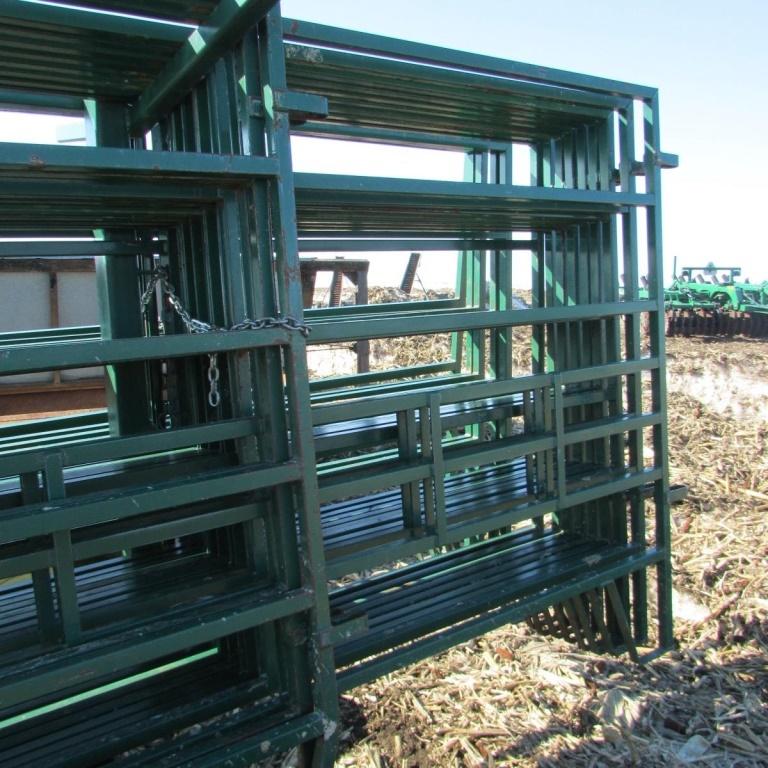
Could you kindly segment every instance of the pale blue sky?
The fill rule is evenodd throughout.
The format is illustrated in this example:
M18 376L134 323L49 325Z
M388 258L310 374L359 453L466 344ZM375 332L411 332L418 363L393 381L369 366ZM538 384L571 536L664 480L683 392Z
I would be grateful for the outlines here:
M475 0L471 5L455 0L389 0L385 3L368 0L336 0L320 3L315 0L282 0L283 15L654 86L660 89L663 149L680 155L680 168L663 172L664 251L668 277L676 255L678 267L716 262L720 266L741 266L752 281L768 279L768 248L760 226L767 217L764 186L768 181L768 162L764 138L768 133L768 102L765 83L768 78L768 0L733 0L729 3L683 0L638 0L633 4L604 0L549 0L539 3L496 0ZM0 113L0 140L55 141L56 120L21 121L7 113ZM408 175L415 164L411 158L400 164L387 158L361 160L361 153L371 152L367 144L344 152L351 165L385 175ZM296 169L330 170L312 167L318 160L308 147L295 146ZM418 160L425 176L440 177L432 157ZM427 257L423 272L445 273L444 262ZM461 166L438 159L451 176L461 172ZM396 265L398 280L405 254ZM338 172L349 172L339 163Z
M660 89L663 150L680 154L680 168L663 173L665 262L669 273L674 255L679 266L709 262L744 266L744 274L755 280L768 278L768 245L760 234L762 221L768 220L766 205L768 113L766 85L768 78L768 2L764 0L733 0L727 3L698 0L637 0L633 4L606 0L528 2L481 0L467 3L456 0L389 0L385 3L368 0L336 0L320 3L315 0L282 0L283 16L298 18L654 86Z

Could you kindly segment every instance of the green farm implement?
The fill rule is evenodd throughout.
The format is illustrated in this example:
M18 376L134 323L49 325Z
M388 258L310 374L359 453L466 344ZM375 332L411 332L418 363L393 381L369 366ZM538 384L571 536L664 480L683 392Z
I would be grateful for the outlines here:
M768 280L758 284L737 280L741 275L741 269L736 267L717 267L711 264L705 267L684 267L664 293L665 306L667 315L667 335L705 335L724 336L741 335L757 337L768 337Z

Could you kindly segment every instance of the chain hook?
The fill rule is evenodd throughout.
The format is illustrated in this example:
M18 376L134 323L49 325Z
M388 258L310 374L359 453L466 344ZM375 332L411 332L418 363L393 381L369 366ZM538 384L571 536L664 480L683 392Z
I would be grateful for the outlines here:
M305 338L309 337L310 327L290 316L274 318L270 317L253 320L248 318L227 328L222 328L193 317L185 307L176 293L175 287L170 281L165 267L158 267L152 273L151 279L141 297L142 311L146 312L158 284L172 308L190 334L198 334L219 331L258 330L280 328L285 330L298 332ZM217 408L221 401L219 386L220 371L218 367L217 353L209 353L208 380L210 386L208 400L211 407Z

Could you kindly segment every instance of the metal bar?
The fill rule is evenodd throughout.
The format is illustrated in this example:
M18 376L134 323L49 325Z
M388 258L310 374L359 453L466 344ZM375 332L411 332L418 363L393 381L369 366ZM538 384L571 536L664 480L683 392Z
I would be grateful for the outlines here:
M288 113L291 123L303 122L311 118L324 118L328 116L328 101L325 97L316 95L276 89L272 91L273 109ZM258 103L263 109L264 103L259 99Z
M69 257L108 256L121 256L132 257L141 255L163 254L167 249L167 244L163 241L141 242L129 242L94 240L72 242L46 242L42 241L32 242L0 242L0 258L25 259L45 259Z
M632 208L622 217L624 284L624 297L632 301L638 294L640 279L638 268L638 212ZM635 122L633 104L629 109L619 113L621 162L620 169L622 187L633 191L637 184L635 176L631 171L635 161ZM647 636L648 595L648 581L646 571L633 574L633 588L635 604L635 630L639 639ZM631 536L634 542L644 542L646 538L646 514L644 498L639 492L629 500ZM641 315L630 315L625 320L625 345L627 358L639 358L642 354L641 331ZM642 375L637 374L627 378L627 408L636 412L642 409ZM629 435L629 463L638 468L644 465L644 441L642 430Z
M319 138L341 138L354 141L397 145L407 144L416 147L466 151L488 149L502 149L507 145L503 142L473 137L449 136L444 134L398 129L310 121L301 125L293 127L294 134Z
M311 698L311 705L331 724L306 752L312 752L312 768L330 768L334 763L339 734L338 722L340 718L332 646L323 647L319 641L332 627L319 508L319 493L313 440L306 349L303 339L299 339L286 350L286 375L289 400L292 404L290 426L295 454L302 463L299 515L301 542L302 577L311 590L314 598L309 617L309 631L318 643L306 643L304 650L304 664L310 675L299 688L299 696ZM288 118L284 113L266 111L265 128L270 152L277 155L280 171L270 191L277 216L273 217L274 250L276 254L278 299L289 314L301 319L303 313L298 242L296 228L297 215ZM285 60L279 6L268 13L261 28L267 43L261 47L261 65L272 89L286 90Z
M467 330L562 322L568 319L581 320L610 316L620 316L636 312L648 311L654 302L636 301L584 305L572 307L550 307L539 309L516 309L495 312L475 309L426 314L420 318L417 327L412 317L395 317L384 320L358 320L351 318L335 323L324 323L314 326L310 344L351 341L361 338L383 338L412 335L417 328L420 334L447 332L462 329Z
M4 88L0 88L0 111L30 111L41 114L68 115L81 115L84 108L82 98L57 94L50 94ZM4 6L9 4L10 0L4 0Z
M615 581L611 581L606 586L611 612L617 623L621 635L630 657L633 662L639 663L639 659L637 650L623 603L620 596Z
M381 547L371 546L363 551L337 557L331 549L328 553L328 560L327 571L329 579L337 579L372 568L391 561L393 554L399 559L417 556L423 552L432 550L438 546L437 537L433 535L424 535L414 539L407 539L403 537L394 544L390 542Z
M315 23L286 18L283 22L283 34L287 40L292 41L336 46L356 51L386 54L436 64L449 64L461 67L475 68L505 76L563 85L568 87L629 97L652 97L657 93L656 89L608 79L582 75L556 69L531 65L482 55L466 53L445 48L388 38L372 34L334 28Z
M435 489L435 503L436 533L438 545L446 544L447 536L446 497L445 479L446 471L442 438L442 428L440 412L441 402L440 393L431 393L429 397L429 420L432 457L432 476Z
M618 577L641 568L645 568L658 562L661 556L652 550L642 555L629 556L625 562L603 570L596 570L589 575L545 589L540 596L505 607L500 610L457 625L416 641L406 649L398 648L382 655L369 662L343 669L338 673L340 691L346 691L402 667L507 624L524 620L528 615L542 611L548 607L583 591L603 586L610 577Z
M397 427L398 459L405 464L418 459L416 423L414 410L397 411ZM400 484L403 525L406 530L415 530L421 526L420 494L419 489L420 483L416 481L408 483L404 482Z
M200 502L221 496L267 488L296 481L301 475L301 467L293 462L267 468L257 467L243 467L233 470L200 473L195 476L133 489L130 495L117 491L19 507L5 512L0 523L0 543L7 543L21 539L50 534L55 531L98 524L120 519L124 519L167 508Z
M31 571L37 623L41 636L45 641L50 643L55 641L60 633L56 618L56 613L50 571L47 563L41 563L37 565L25 556L21 565L21 573ZM41 501L42 496L42 490L39 485L37 472L20 475L22 498L23 504L30 504ZM16 571L8 574L3 574L0 578L7 578L20 572Z
M654 204L654 196L650 193L597 191L527 186L508 184L469 183L464 181L435 181L312 173L295 173L295 183L300 209L307 192L332 193L337 196L347 192L364 196L369 195L410 196L415 200L421 198L449 200L454 199L469 207L476 200L503 201L508 204L524 204L529 202L552 203L570 203L588 206L602 205L618 211L622 206L645 206Z
M598 632L607 651L613 652L613 644L610 632L605 621L603 610L604 610L604 600L599 596L597 590L587 590L584 594L590 609L590 614L597 626Z
M317 239L299 238L299 248L302 253L321 252L359 252L366 251L383 252L396 251L400 252L415 251L497 250L528 251L536 247L536 241L528 239L481 238L471 239L410 239L400 238L378 239L349 238L339 239Z
M646 484L652 474L642 473L640 475L624 476L618 479L597 483L591 488L569 494L561 505L554 497L538 501L514 500L499 510L479 518L462 521L454 521L447 527L444 540L439 543L443 545L458 543L470 538L533 519L538 520L546 515L569 510L588 501L601 498L614 493L623 493ZM426 539L415 551L423 551L436 545ZM333 571L337 576L347 573L357 572L351 568L349 572ZM364 567L372 567L370 563Z
M117 261L100 258L96 260L96 281L99 306L99 321L104 339L144 335L141 308L137 302L126 302L121 293L126 285L136 284L138 280L138 258ZM114 366L107 366L105 373L105 398L108 408L110 429L114 435L146 430L149 407L146 366L142 361ZM124 122L124 107L119 104L104 104L89 100L86 104L86 136L90 145L100 145L98 149L94 147L61 148L78 150L65 156L62 163L60 154L44 155L40 162L65 165L74 158L93 157L89 152L106 153L125 153L129 145ZM31 183L48 189L47 177ZM97 239L106 239L105 232L93 232ZM98 226L101 221L91 221L92 226ZM55 191L50 187L48 195ZM134 233L133 240L139 235Z
M555 446L557 489L558 499L565 502L567 494L566 479L565 434L564 420L565 418L563 402L563 389L562 378L555 374L553 382L553 404L556 442Z
M394 381L378 385L364 386L355 389L333 390L329 392L319 392L313 395L312 400L313 405L334 401L342 401L369 395L380 395L417 390L448 384L458 384L470 381L476 381L480 378L474 374L451 373L412 380L400 381L400 377L396 377Z
M436 485L437 472L435 468L435 453L433 445L429 408L425 406L418 409L418 418L420 449L420 454L422 459L432 464L432 477L425 480L423 486L424 523L427 531L431 533L436 532L437 528Z
M61 621L65 642L69 644L77 643L81 639L82 631L75 579L73 551L70 530L53 530L54 570ZM45 492L47 502L56 502L64 499L66 495L62 464L59 456L51 455L46 458L44 473Z
M424 462L415 462L405 467L399 466L387 468L375 468L354 474L344 473L340 477L324 476L319 486L318 497L321 504L347 497L385 488L394 484L405 484L423 480L431 476L430 464Z
M59 272L95 272L95 267L93 259L74 258L68 259L39 259L22 257L6 261L0 260L0 273L27 272L45 272L54 275ZM51 328L58 328L58 323L51 322Z
M655 533L657 545L669 554L670 537L669 482L668 453L667 400L665 369L665 329L662 242L662 222L660 208L658 204L647 212L649 267L649 279L657 305L650 313L650 331L651 353L659 357L661 368L652 375L651 387L653 408L665 417L653 428L653 444L655 464L661 468L661 476L656 485L654 495L655 519ZM645 162L647 171L646 176L648 186L658 198L660 194L660 169L655 160L660 148L659 103L657 94L643 105L643 128L646 150ZM673 642L672 579L671 559L667 557L658 567L658 598L660 645L668 648Z
M117 551L129 549L197 533L203 533L227 526L250 521L258 514L258 506L253 503L220 509L207 513L203 512L184 517L157 523L150 522L138 529L105 534L82 541L78 541L73 544L73 554L76 559L80 560L99 556Z
M453 363L436 363L431 364L355 374L344 376L332 376L321 379L315 379L310 382L311 393L318 393L330 390L337 392L349 387L359 387L371 383L384 382L419 376L425 376L437 373L442 373L453 370ZM357 390L351 394L357 397Z
M289 345L294 339L293 333L280 328L266 328L261 330L245 330L234 332L213 332L204 334L188 335L179 334L142 338L125 338L93 341L89 340L60 344L17 346L0 348L0 375L45 371L53 369L69 369L132 361L157 360L167 358L185 357L250 349Z
M325 259L309 258L300 260L300 264L302 275L309 273L311 274L320 271L330 272L339 271L354 282L358 272L367 272L370 262L366 259L342 259L338 258L332 259Z
M43 3L19 2L15 0L0 0L0 16L8 20L15 20L47 25L56 28L82 30L124 36L137 45L141 43L148 45L159 42L183 43L189 33L183 27L166 23L158 19L153 19L148 17L140 18L134 15L120 15L94 12L88 9L67 5L62 7L52 3Z
M124 632L106 642L97 643L95 648L87 646L79 653L68 655L66 662L55 656L36 666L35 670L17 669L4 676L0 683L4 703L10 707L72 685L82 686L103 676L166 656L172 653L219 639L264 623L277 620L307 610L313 602L312 595L302 589L281 593L276 590L260 600L250 592L245 602L235 610L212 610L182 622L166 618L157 622L157 630L150 624L132 632Z
M133 457L148 453L157 454L182 448L247 437L256 433L258 426L257 419L243 418L212 423L198 426L152 432L147 434L118 438L100 439L95 443L55 446L41 450L31 450L27 453L18 452L0 458L0 476L7 476L41 469L50 453L59 455L64 466L101 462ZM0 452L5 449L0 442ZM84 440L90 439L86 433Z
M355 349L357 360L357 371L358 375L370 372L370 345L368 340L358 340L355 344ZM357 273L356 303L361 306L368 305L368 269L363 269Z
M305 319L313 325L330 322L340 318L368 318L374 316L381 317L391 315L396 316L415 315L424 310L451 309L465 306L461 299L433 299L435 300L384 303L380 304L352 305L347 306L312 309L305 312Z
M220 748L211 754L206 746L202 748L208 753L196 759L195 764L201 768L219 768L223 759L230 765L254 765L279 753L289 753L294 747L310 740L323 738L327 727L327 722L321 712L312 712L303 716L285 720L269 729L261 738L257 735ZM213 738L218 741L222 736L217 732Z
M255 178L275 177L277 166L275 159L252 156L150 151L108 146L88 147L9 143L3 141L0 145L0 168L7 173L23 174L23 178L57 178L58 174L75 173L91 174L91 178L123 176L125 183L134 177L149 176L154 183L166 179L213 184L230 183L234 180L246 182Z
M429 388L416 392L384 394L374 400L359 399L341 404L318 405L313 408L312 417L315 426L351 419L370 417L393 412L398 409L423 407L430 394ZM555 374L536 374L508 380L473 381L459 384L447 389L433 388L434 393L439 392L442 404L451 404L515 394L553 385ZM658 366L658 360L653 357L640 360L614 363L557 373L564 385L600 380L609 376L630 374L643 370L655 370Z

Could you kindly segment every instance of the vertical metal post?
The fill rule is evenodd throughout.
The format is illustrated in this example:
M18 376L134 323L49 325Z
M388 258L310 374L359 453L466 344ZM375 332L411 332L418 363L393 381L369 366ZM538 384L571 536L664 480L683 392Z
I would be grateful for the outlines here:
M295 334L287 351L286 367L288 398L292 404L291 421L295 455L302 467L302 481L299 493L302 546L305 555L304 566L306 582L315 595L315 606L311 613L312 659L314 663L312 692L316 708L326 716L328 724L323 738L317 745L311 757L314 768L332 768L339 734L339 715L333 649L321 640L332 630L325 572L325 562L320 518L310 404L309 378L306 359L306 344L301 336ZM290 134L287 114L267 110L266 127L268 153L277 159L279 166L278 176L273 183L272 196L277 215L273 218L279 297L284 314L299 318L303 317L298 241L296 229L296 207L292 173ZM262 24L263 34L261 64L265 89L286 89L286 78L280 14L278 9L272 9Z
M655 300L655 309L650 316L650 333L651 355L659 359L659 367L653 370L651 386L653 410L661 415L660 422L653 427L654 464L662 469L662 477L654 483L654 501L656 521L656 545L663 553L663 558L657 567L658 581L658 600L660 643L661 647L670 647L674 641L672 621L672 577L670 549L669 489L667 414L665 331L661 208L660 169L657 159L660 149L659 101L657 94L644 102L644 137L646 150L644 160L647 192L653 195L653 205L649 206L647 215L649 266L649 281L651 288L651 298Z
M143 336L143 321L139 299L140 280L138 259L109 257L96 257L96 268L102 337L108 339L139 337ZM144 363L124 363L106 366L106 397L111 429L114 434L133 434L147 430L151 426L147 375ZM86 141L97 146L127 147L131 144L126 127L125 106L118 104L86 100ZM124 233L109 233L110 238L124 237ZM126 290L126 286L136 286L135 293ZM106 233L97 230L96 237L104 237Z

